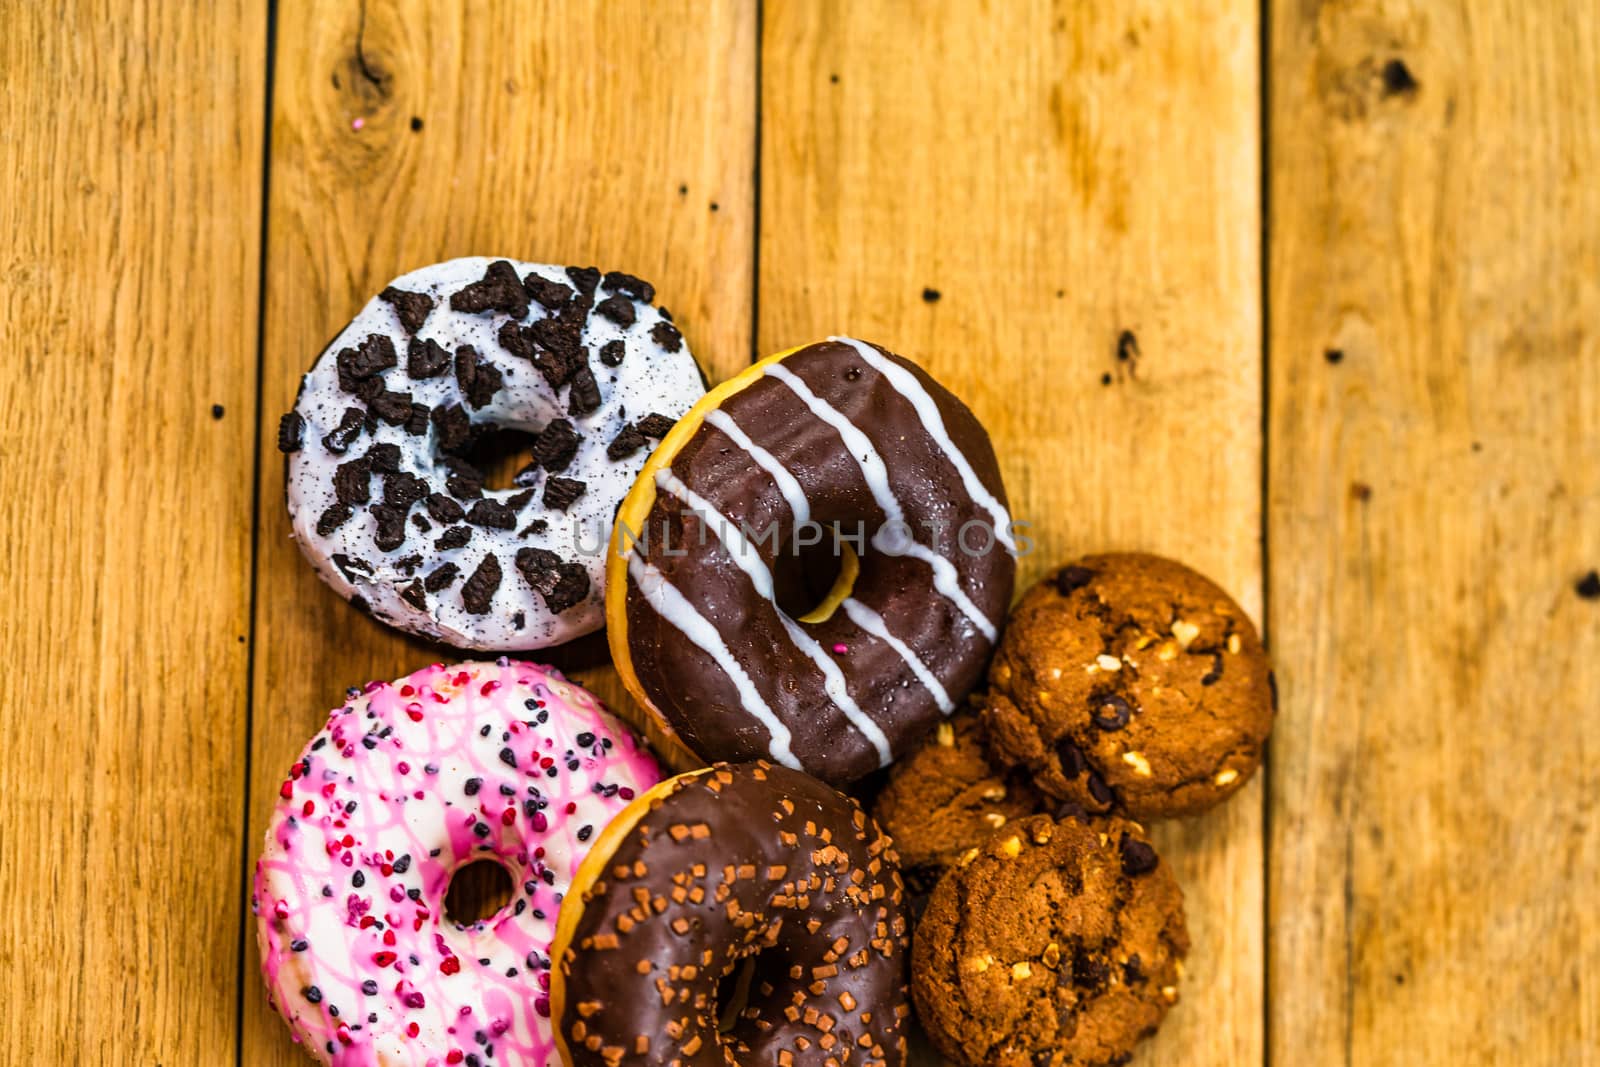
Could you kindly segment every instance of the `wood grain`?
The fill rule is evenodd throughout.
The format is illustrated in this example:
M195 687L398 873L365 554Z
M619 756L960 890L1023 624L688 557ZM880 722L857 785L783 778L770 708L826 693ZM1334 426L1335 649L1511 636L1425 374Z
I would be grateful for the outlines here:
M820 4L767 0L764 17L759 348L766 353L837 332L856 333L917 359L970 404L992 433L1017 517L1031 522L1038 549L1023 562L1029 582L1075 553L1107 548L1150 549L1179 557L1211 573L1261 618L1260 247L1256 6L1231 0L1118 4ZM1262 793L1258 784L1203 820L1159 827L1159 841L1184 881L1195 944L1181 1004L1140 1063L1193 1065L1259 1062L1262 1055ZM1130 330L1138 354L1119 362L1118 339Z
M1600 603L1575 596L1575 581L1600 561L1600 102L1600 23L1592 3L1274 3L1271 19L1271 620L1286 712L1272 747L1271 1052L1275 1062L1305 1064L1600 1063L1600 928L1594 886L1600 878Z
M0 776L0 975L4 975L0 1058L15 1063L220 1063L234 1056L237 923L233 902L241 851L253 455L265 8L257 2L219 3L197 20L178 7L138 3L0 4L0 416L0 639L11 665Z
M325 344L370 296L401 271L456 255L485 254L628 270L653 281L707 371L723 375L748 362L753 248L756 9L753 2L463 5L284 2L279 13L267 285L258 626L249 843L255 848L281 775L349 684L396 676L435 660L464 658L459 652L406 640L355 612L316 579L288 537L280 457L270 448L276 417L291 405L299 377ZM245 1032L249 1063L299 1063L286 1029L264 1003L252 942L245 985ZM612 702L624 700L599 638L551 656Z

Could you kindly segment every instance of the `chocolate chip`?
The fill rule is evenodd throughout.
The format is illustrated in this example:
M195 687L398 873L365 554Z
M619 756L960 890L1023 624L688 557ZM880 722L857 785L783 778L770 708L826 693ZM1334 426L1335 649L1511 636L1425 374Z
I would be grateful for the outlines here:
M653 439L660 439L665 437L675 424L676 420L657 413L650 413L636 423L638 429L645 437Z
M586 362L571 375L568 408L569 413L575 416L581 416L591 414L599 408L601 403L601 394L591 369Z
M470 542L472 534L471 528L467 526L454 526L445 530L435 542L436 549L443 550L449 550L463 547Z
M1160 862L1153 847L1124 833L1121 838L1119 846L1122 870L1125 874L1135 877L1144 875L1154 870Z
M1072 968L1072 982L1077 987L1092 990L1104 987L1110 976L1110 965L1104 958L1098 958L1085 950L1082 946L1075 947Z
M647 304L653 302L655 295L654 287L648 282L623 272L612 271L606 273L601 282L601 287L608 291L620 293Z
M1063 776L1074 780L1088 768L1087 761L1082 752L1070 738L1064 738L1056 743L1056 752Z
M277 434L277 446L280 452L287 454L300 450L302 446L305 421L303 417L296 412L291 411L280 418Z
M1224 659L1221 653L1213 653L1213 666L1200 680L1202 686L1210 686L1216 683L1222 677L1224 666Z
M1095 576L1095 572L1089 568L1078 565L1069 565L1058 572L1054 579L1054 584L1061 595L1067 596L1079 589L1088 585Z
M1146 980L1142 970L1142 961L1139 954L1135 953L1130 955L1124 967L1124 980L1127 985L1143 984Z
M557 419L550 422L536 437L533 443L533 453L542 467L549 471L562 471L569 465L574 457L582 436L574 431L570 420Z
M407 334L414 335L419 331L436 303L428 294L403 291L391 286L386 288L379 294L379 298L393 307L401 323Z
M473 525L486 528L511 529L515 528L515 511L491 499L478 500L467 515L467 522Z
M1128 702L1119 695L1111 694L1102 698L1091 714L1094 725L1102 731L1110 732L1119 730L1125 727L1131 719L1132 709Z
M501 583L502 577L501 567L497 557L492 552L487 554L477 568L464 584L462 590L462 600L466 611L473 615L486 615L490 609L493 595Z
M680 331L669 322L660 322L651 328L650 335L653 341L665 351L671 353L678 352L682 346L682 336Z
M424 505L431 516L440 523L446 525L458 522L465 516L465 509L453 499L441 493L431 493L424 500Z
M546 481L542 499L544 506L565 512L586 490L586 483L580 480L552 476Z
M412 398L409 394L395 391L381 390L371 398L371 411L383 421L396 426L405 424L411 419L413 412Z
M614 462L619 461L632 455L647 444L646 437L633 425L628 423L607 447L607 457Z
M384 371L397 365L398 359L392 340L385 334L370 334L354 348L346 348L336 354L336 364L341 388L347 392L356 392L360 387L360 383L380 375Z
M1600 599L1600 571L1591 570L1577 582L1574 587L1575 591L1579 597L1589 600Z
M518 551L515 558L516 567L531 587L541 594L549 610L558 614L582 602L590 591L590 581L587 571L581 564L563 561L554 553L544 549L524 548Z
M488 404L503 384L503 377L498 368L482 360L476 349L469 345L463 345L457 348L455 358L455 369L457 380L468 403L475 408L480 408Z
M578 291L586 295L592 294L599 283L601 275L598 269L593 267L569 267L565 268L567 275Z
M510 261L498 260L489 265L482 280L470 284L450 296L450 304L453 310L470 313L493 311L504 312L516 318L526 317L529 309L528 296Z
M370 499L370 486L371 466L364 457L343 463L336 468L333 480L336 498L339 503L350 505L366 504Z
M318 535L328 537L353 515L353 509L349 506L342 504L334 504L324 510L318 520L316 528Z
M445 563L427 575L424 581L424 587L427 592L436 593L450 586L455 580L459 573L459 567L453 563Z
M335 565L347 580L353 583L357 576L370 576L373 572L372 564L358 557L353 557L343 553L334 553L330 558Z
M337 427L323 438L323 444L330 451L336 454L344 454L359 436L365 427L365 411L356 407L345 408L341 421Z
M408 346L407 373L413 379L420 380L430 378L443 373L450 363L450 355L442 346L432 339L413 338Z
M414 504L428 494L429 486L425 480L408 472L398 471L384 477L384 503L401 509L402 516Z
M365 456L373 471L381 473L394 473L400 469L401 454L398 445L391 443L378 443L369 448Z
M376 520L376 531L374 541L378 548L385 552L389 552L399 548L406 538L405 510L385 504L373 506L371 513Z
M1115 794L1107 783L1101 778L1100 774L1090 771L1087 782L1089 791L1092 798L1099 804L1110 806L1115 800Z
M472 438L472 425L470 419L459 404L448 404L435 408L432 413L432 419L439 438L439 447L446 452L457 452L469 446Z
M614 295L599 302L595 308L596 312L616 324L625 328L633 325L636 319L636 312L632 301L621 295Z
M619 366L623 360L625 353L625 343L619 339L605 343L601 348L599 358L604 365L611 367Z
M546 279L533 272L524 277L524 287L529 296L547 309L556 310L567 304L574 295L574 290L568 286L558 282Z

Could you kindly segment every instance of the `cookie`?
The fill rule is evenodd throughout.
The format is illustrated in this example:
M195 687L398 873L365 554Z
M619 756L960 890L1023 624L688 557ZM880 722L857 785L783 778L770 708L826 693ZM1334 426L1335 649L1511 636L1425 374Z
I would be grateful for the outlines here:
M1178 883L1133 823L1121 818L1086 821L1032 815L1013 824L967 855L940 880L915 935L912 957L914 1003L930 1039L943 1055L966 1067L1084 1067L1125 1063L1138 1041L1154 1032L1177 997L1177 984L1189 945Z
M1037 812L1042 798L1018 776L1007 776L987 758L987 732L979 714L966 710L937 725L936 730L894 764L874 806L874 817L894 841L909 883L931 885L939 871L1011 821Z
M1154 555L1122 553L1087 556L1027 591L1015 611L990 671L990 689L984 711L993 759L1005 766L1028 769L1041 792L1098 814L1118 810L1140 819L1204 812L1243 786L1257 768L1275 713L1275 694L1268 659L1253 624L1234 600L1212 582L1184 565Z

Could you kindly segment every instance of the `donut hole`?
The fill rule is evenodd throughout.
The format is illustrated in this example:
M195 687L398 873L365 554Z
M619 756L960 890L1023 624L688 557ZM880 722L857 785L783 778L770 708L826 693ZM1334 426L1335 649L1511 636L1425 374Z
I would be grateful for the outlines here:
M515 891L511 873L500 861L490 858L478 858L457 869L451 876L445 899L445 915L459 926L468 926L489 919L510 903Z
M483 475L484 487L489 490L503 490L515 488L514 476L533 460L533 447L536 435L527 431L507 427L493 426L477 434L462 458Z
M824 622L830 617L840 601L851 592L859 567L859 562L851 544L829 533L814 545L797 540L784 547L774 561L773 572L775 600L779 609L791 618L810 624Z

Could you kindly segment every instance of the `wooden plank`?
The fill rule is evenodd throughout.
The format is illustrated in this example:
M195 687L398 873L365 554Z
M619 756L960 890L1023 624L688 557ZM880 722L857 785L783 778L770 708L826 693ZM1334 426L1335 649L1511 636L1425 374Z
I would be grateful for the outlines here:
M917 358L972 406L992 432L1016 512L1040 544L1022 567L1028 581L1075 553L1104 548L1147 548L1183 558L1218 578L1260 619L1260 312L1257 7L1241 0L1192 0L1111 5L820 4L767 0L764 25L759 347L765 353L845 330ZM1158 838L1184 883L1195 942L1181 1004L1140 1063L1233 1065L1262 1059L1262 792L1256 784L1227 807L1200 820L1160 827ZM1136 336L1138 358L1119 363L1115 352L1124 329Z
M1276 4L1271 13L1270 485L1271 619L1286 714L1275 739L1271 825L1270 1049L1276 1062L1303 1064L1600 1063L1600 932L1593 887L1600 875L1600 696L1600 603L1576 596L1575 581L1600 562L1600 188L1600 21L1591 2L1396 3Z
M401 271L456 255L491 254L629 270L653 281L706 370L720 376L748 362L753 243L756 8L751 0L469 6L345 1L317 4L296 0L280 6L269 246L257 659L249 842L256 848L278 780L348 684L392 677L457 652L407 640L357 614L319 582L287 537L281 466L270 440L276 415L290 407L299 376L326 342L371 295ZM300 1059L260 990L252 943L245 988L247 1062L293 1064ZM613 702L624 699L599 638L552 656Z
M234 1056L238 914L232 906L240 859L253 464L265 4L219 3L198 20L176 5L95 2L65 6L0 3L0 457L0 640L12 665L0 775L0 972L7 976L0 1026L9 1053L28 1063L220 1063Z

